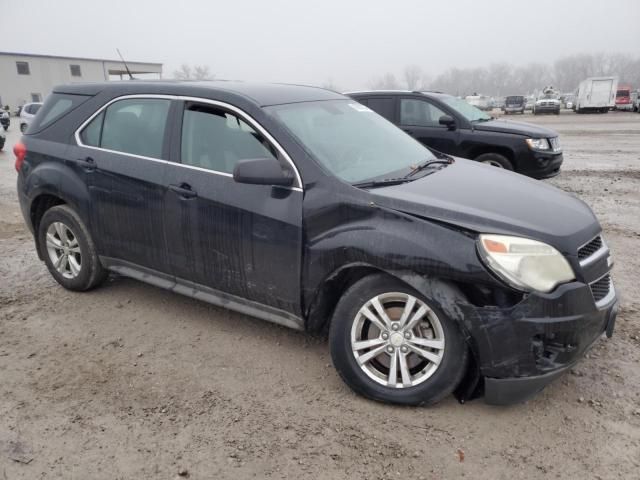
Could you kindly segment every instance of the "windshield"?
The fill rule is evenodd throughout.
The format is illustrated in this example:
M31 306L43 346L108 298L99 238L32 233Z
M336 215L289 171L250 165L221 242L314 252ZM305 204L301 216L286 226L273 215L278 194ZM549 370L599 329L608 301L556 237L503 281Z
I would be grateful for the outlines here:
M443 102L451 107L463 116L469 121L481 121L490 120L491 117L479 109L474 106L469 104L467 101L448 95L443 95L438 97Z
M407 174L417 165L435 157L428 149L367 107L352 100L337 100L331 101L307 102L274 106L265 108L268 112L283 124L320 163L336 176L350 183L358 183L366 180L391 178Z
M630 91L625 89L621 89L623 90L618 90L616 94L617 97L627 97L630 95Z

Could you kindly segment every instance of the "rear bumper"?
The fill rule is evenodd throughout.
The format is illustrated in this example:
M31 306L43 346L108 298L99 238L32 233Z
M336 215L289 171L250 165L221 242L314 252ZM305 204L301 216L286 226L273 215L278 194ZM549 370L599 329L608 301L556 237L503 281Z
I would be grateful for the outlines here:
M508 106L503 108L503 110L506 112L519 112L524 111L525 107L523 106L516 106L518 107L512 106Z
M617 313L618 303L613 286L607 304L596 307L590 288L580 281L559 286L554 292L547 294L530 294L512 308L464 306L465 325L470 334L480 377L484 378L485 401L490 404L503 405L521 402L531 397L578 362L597 340L605 333L610 337L613 332Z
M633 104L631 103L627 104L616 104L615 107L616 110L631 111L633 110Z

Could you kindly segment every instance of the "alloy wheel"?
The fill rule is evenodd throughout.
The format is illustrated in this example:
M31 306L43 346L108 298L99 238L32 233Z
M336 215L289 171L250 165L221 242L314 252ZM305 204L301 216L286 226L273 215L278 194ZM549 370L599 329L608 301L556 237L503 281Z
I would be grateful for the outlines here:
M358 365L367 376L379 384L392 388L405 388L415 386L425 381L435 373L442 361L445 349L445 339L442 325L435 312L423 301L409 294L398 292L392 292L379 295L371 299L362 306L356 315L351 328L351 348Z
M79 243L77 237L72 230L68 226L61 222L53 222L48 228L46 234L46 246L49 257L55 269L64 277L68 279L76 278L80 273L82 266L82 257Z

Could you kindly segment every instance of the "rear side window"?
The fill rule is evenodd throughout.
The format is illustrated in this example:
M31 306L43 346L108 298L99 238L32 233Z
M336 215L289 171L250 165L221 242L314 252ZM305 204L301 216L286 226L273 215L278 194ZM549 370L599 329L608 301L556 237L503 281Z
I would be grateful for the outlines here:
M25 108L26 112L32 114L38 114L33 120L29 129L29 133L37 132L48 126L80 105L91 97L83 95L77 95L53 93L48 96L43 104L35 104Z
M153 158L161 158L165 136L165 129L171 100L163 99L128 99L115 102L94 118L83 130L80 135L83 144L120 152Z
M394 120L394 109L395 103L393 98L368 98L366 104L369 108L387 119L393 122Z

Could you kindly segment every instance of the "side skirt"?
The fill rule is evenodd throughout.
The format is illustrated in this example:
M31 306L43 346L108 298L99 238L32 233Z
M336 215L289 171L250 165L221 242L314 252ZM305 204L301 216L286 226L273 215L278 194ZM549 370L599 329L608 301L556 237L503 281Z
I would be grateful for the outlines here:
M304 331L304 319L285 311L266 305L213 289L209 287L179 278L125 261L109 257L100 256L100 260L104 267L119 274L168 290L221 307L297 330Z

